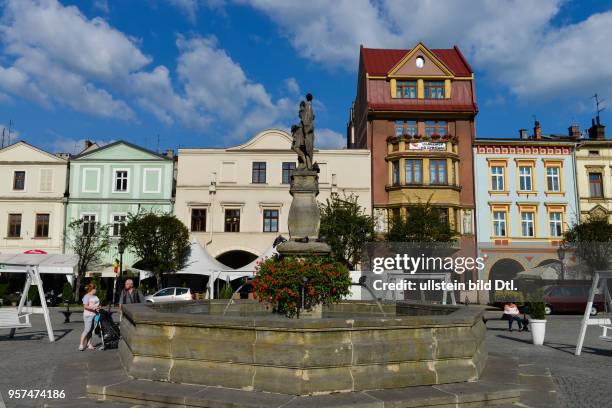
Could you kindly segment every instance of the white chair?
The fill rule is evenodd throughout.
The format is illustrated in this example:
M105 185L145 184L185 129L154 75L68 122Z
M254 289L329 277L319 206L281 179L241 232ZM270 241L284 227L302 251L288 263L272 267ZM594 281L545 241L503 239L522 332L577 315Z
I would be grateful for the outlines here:
M607 331L610 330L612 330L612 325L601 325L602 329L603 327L603 332L601 336L599 336L599 339L605 341L612 341L612 335L608 335Z
M32 327L29 317L30 313L26 313L18 314L17 308L0 308L0 329L9 329L28 328ZM10 337L13 337L15 331L11 331Z

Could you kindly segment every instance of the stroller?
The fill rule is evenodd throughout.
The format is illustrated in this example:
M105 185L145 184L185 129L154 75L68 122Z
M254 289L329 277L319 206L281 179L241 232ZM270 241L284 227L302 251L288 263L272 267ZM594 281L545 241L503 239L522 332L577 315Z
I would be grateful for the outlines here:
M113 320L109 312L103 309L100 309L94 319L94 330L95 334L99 335L102 340L101 350L118 348L118 344L120 339L120 328Z

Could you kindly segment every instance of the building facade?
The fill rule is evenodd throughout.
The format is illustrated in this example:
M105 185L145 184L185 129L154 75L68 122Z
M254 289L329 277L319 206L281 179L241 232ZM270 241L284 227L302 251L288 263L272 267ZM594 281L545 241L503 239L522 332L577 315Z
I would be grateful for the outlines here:
M29 250L40 250L53 254L62 253L65 209L65 197L68 165L68 161L21 141L0 149L0 230L3 234L0 244L0 253L19 253Z
M474 91L474 77L471 68L457 47L450 49L430 49L420 43L410 50L361 48L360 53L357 93L351 112L347 134L349 148L370 149L372 156L372 202L378 230L384 233L388 228L388 221L395 216L408 216L410 204L428 202L439 209L441 215L460 235L460 245L466 256L474 256L476 249L474 229L473 141L475 134L474 119L478 111Z
M485 259L485 268L479 277L484 280L495 279L514 279L520 272L547 264L560 262L558 252L565 230L578 221L579 209L576 187L574 153L575 141L569 136L542 136L540 127L537 121L533 136L527 137L525 131L521 132L524 138L514 139L477 139L474 144L474 165L477 213L477 233L480 256Z
M605 140L605 126L600 123L599 119L596 119L589 130L587 139L581 141L578 145L576 151L577 180L581 219L592 217L605 217L612 223L612 140Z
M291 199L289 188L291 174L297 163L296 154L291 149L292 137L283 130L270 129L260 133L242 145L228 148L210 149L203 148L179 149L175 213L186 224L192 233L211 255L230 267L240 267L247 264L267 250L279 234L288 238L287 220ZM370 154L368 150L340 150L316 149L313 157L320 167L318 201L323 202L333 194L358 196L359 203L367 213L371 213L370 182Z
M108 225L113 242L104 258L104 265L98 266L103 274L112 271L112 263L119 257L117 248L122 226L126 222L128 214L148 211L169 213L173 211L173 160L169 157L161 155L124 141L119 141L100 147L89 145L85 151L71 159L70 166L69 197L67 206L66 229L72 220L79 219ZM137 261L129 252L124 257L124 267L128 267ZM70 253L70 248L65 249Z

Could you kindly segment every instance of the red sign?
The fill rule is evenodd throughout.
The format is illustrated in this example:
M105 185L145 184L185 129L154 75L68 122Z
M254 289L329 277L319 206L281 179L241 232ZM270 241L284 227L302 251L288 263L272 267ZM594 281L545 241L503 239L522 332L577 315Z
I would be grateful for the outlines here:
M47 252L43 250L37 249L32 249L34 250L30 250L24 251L24 254L47 254Z

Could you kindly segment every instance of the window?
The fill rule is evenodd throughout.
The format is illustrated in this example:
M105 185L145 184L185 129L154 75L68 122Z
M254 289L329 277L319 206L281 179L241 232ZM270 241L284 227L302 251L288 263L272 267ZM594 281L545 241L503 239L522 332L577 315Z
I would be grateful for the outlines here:
M430 160L429 165L430 163L430 184L447 184L447 165L446 160Z
M550 237L561 237L563 233L562 221L563 219L562 212L549 212L549 217Z
M502 211L493 211L493 228L494 236L501 237L506 237L506 212Z
M176 296L183 295L187 293L189 289L185 288L176 288Z
M196 232L206 232L206 209L191 209L191 231Z
M399 79L396 83L396 98L410 98L412 99L417 98L417 85L416 81L399 81Z
M40 172L40 189L39 187L40 192L52 192L53 188L53 169L41 169Z
M275 209L265 209L263 212L263 232L278 232L279 211Z
M50 214L36 214L35 229L35 238L49 238L49 228Z
M240 232L240 209L225 209L225 227L224 232Z
M505 168L502 166L491 166L491 185L492 191L505 191L504 178L504 172Z
M127 221L127 216L124 214L114 214L112 215L111 224L111 233L113 237L117 237L121 236L122 230Z
M395 186L399 185L400 183L399 161L397 160L392 162L392 184Z
M296 168L296 163L294 162L283 162L282 165L282 184L290 184L291 178L291 176L293 172Z
M534 219L535 215L534 212L521 212L521 216L522 236L525 237L535 237L534 223Z
M10 238L19 238L21 234L21 227L22 215L20 214L9 214L8 219L8 235L6 235Z
M449 221L448 210L447 208L441 208L439 209L438 210L441 224L447 225Z
M588 156L599 156L599 151L597 150L589 150L588 152Z
M560 192L560 167L546 167L547 187L547 191L552 192Z
M266 162L253 162L252 167L252 183L262 184L266 183Z
M166 288L153 295L156 296L173 296L174 294L175 288Z
M428 99L445 99L445 88L444 81L424 81L424 97Z
M399 120L395 122L395 132L396 136L402 136L404 135L414 137L417 133L417 122L413 120Z
M161 180L162 168L145 168L143 171L143 193L161 193Z
M422 160L418 159L406 159L405 162L405 179L407 184L422 184Z
M603 198L603 184L602 173L589 173L589 179L590 197L597 198Z
M83 216L82 214L83 225L82 223L83 229L83 234L86 235L92 235L95 233L96 223L96 215L94 214L84 214Z
M438 135L441 137L445 137L447 134L447 121L425 121L425 133L427 137L431 137L433 135Z
M528 166L519 166L519 191L532 191L532 167Z
M127 192L128 190L128 171L126 170L115 170L114 175L115 173L114 182L114 191L117 192Z
M22 191L25 189L25 171L15 171L14 173L13 186L13 190Z

